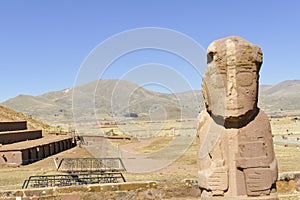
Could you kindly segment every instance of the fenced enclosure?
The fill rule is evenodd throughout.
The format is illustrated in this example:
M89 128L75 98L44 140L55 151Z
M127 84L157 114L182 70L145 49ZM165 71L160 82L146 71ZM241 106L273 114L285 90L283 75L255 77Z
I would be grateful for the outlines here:
M57 170L59 171L71 173L80 172L111 172L126 171L125 167L121 159L119 158L62 158L58 164L56 164Z
M112 183L127 182L121 172L107 172L103 173L93 173L73 174L69 174L51 175L35 176L31 176L23 182L22 189L31 188L55 187L73 186L80 185L95 184L108 183Z

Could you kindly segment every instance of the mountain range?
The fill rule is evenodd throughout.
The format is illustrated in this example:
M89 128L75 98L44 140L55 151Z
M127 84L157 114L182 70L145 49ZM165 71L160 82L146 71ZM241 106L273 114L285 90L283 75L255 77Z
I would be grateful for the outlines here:
M204 102L202 96L201 91L189 91L181 93L171 94L159 93L145 89L134 83L123 80L99 80L77 87L46 93L40 96L20 95L6 101L1 104L17 111L24 113L29 116L51 124L67 124L73 122L73 115L77 122L87 123L94 119L101 121L108 121L114 119L122 121L134 118L138 120L146 120L159 121L165 119L196 118L198 114L204 107ZM288 80L275 85L260 85L259 106L270 116L300 115L300 80Z

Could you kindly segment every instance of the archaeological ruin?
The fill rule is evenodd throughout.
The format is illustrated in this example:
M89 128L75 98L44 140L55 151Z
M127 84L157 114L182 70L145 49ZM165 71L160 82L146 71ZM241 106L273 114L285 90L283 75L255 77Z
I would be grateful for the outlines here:
M28 130L26 121L10 121L8 122L0 122L0 165L14 166L18 166L24 164L28 164L42 159L73 147L76 145L75 141L72 137L64 135L42 135L42 130Z
M0 144L4 145L5 144L12 144L12 143L35 139L42 138L42 131L40 130L28 130L27 127L27 122L25 121L18 121L16 122L0 122Z

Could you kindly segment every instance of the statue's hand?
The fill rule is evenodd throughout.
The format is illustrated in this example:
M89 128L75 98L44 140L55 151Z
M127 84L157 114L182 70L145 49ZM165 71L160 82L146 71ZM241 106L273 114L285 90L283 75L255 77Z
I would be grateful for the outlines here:
M272 173L272 169L268 168L250 168L245 170L244 169L247 192L248 195L253 195L268 194L270 193L270 189L273 183Z
M218 167L220 168L215 168L208 170L199 171L199 180L198 178L199 187L209 190L216 191L225 191L228 187L228 171L226 167Z

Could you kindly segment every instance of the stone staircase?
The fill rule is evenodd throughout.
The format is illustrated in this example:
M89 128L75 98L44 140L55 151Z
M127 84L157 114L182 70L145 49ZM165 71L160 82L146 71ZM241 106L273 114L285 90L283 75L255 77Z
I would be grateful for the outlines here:
M0 122L0 144L4 145L5 144L10 144L14 143L28 140L32 140L40 138L42 138L42 130L28 130L27 125L27 121L18 121L16 122Z

